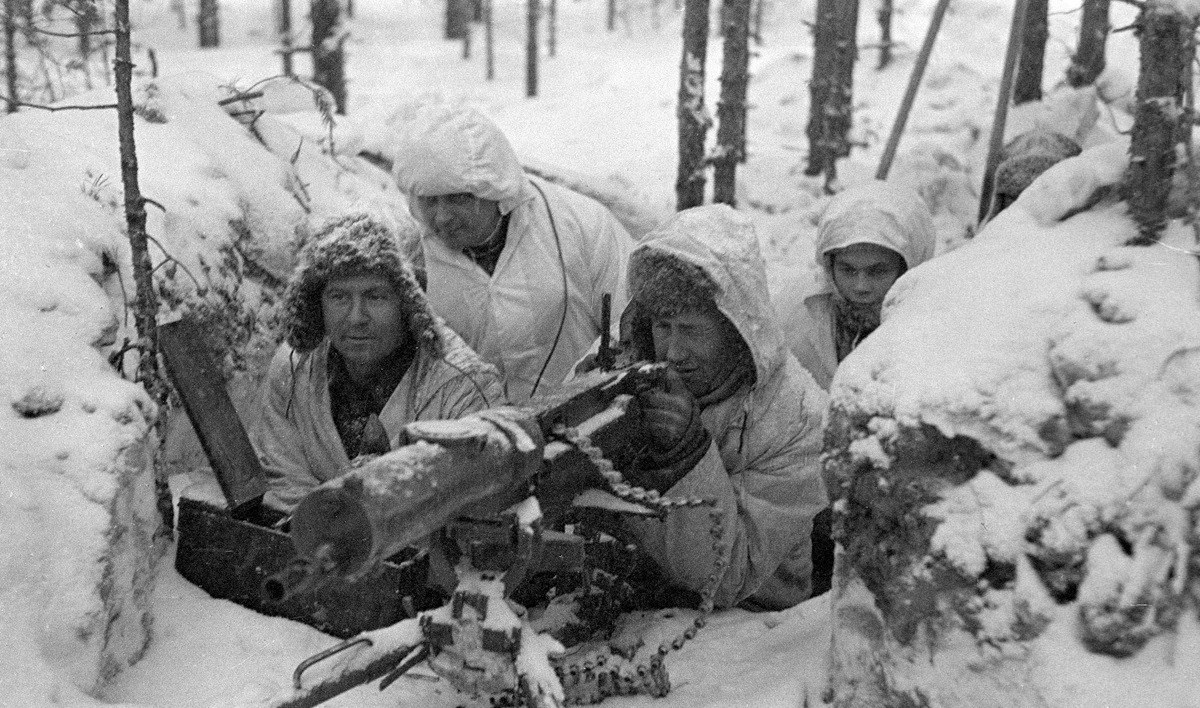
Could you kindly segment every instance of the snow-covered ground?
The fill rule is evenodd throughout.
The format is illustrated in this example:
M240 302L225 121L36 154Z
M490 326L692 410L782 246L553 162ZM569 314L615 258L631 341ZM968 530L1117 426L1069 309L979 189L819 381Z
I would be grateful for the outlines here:
M348 48L350 108L333 135L341 157L335 163L318 147L325 131L304 92L274 90L260 102L272 111L256 123L260 141L215 105L229 85L246 88L280 70L268 30L271 0L222 0L224 47L194 50L194 25L181 32L167 0L133 2L136 40L156 49L161 79L148 104L164 120L138 123L143 189L159 206L149 209L155 263L167 252L178 262L161 266L173 309L196 308L198 285L231 342L269 333L269 282L289 271L293 235L352 205L384 213L401 207L384 174L348 154L387 145L387 118L413 104L440 101L478 105L508 133L522 159L607 185L650 214L668 214L674 203L679 14L665 1L656 14L649 0L624 1L617 33L606 33L602 0L560 1L557 56L542 59L539 99L524 98L523 1L496 2L497 80L484 82L482 35L476 27L470 62L461 58L461 45L441 40L442 4L431 0L357 0ZM0 356L7 398L0 411L0 617L10 639L0 650L0 706L119 704L150 706L241 705L287 686L295 663L334 641L308 628L213 600L173 572L170 552L160 561L152 595L129 605L153 618L144 655L132 668L81 666L74 658L95 651L95 623L124 607L95 591L101 571L80 548L116 527L145 529L145 516L103 506L113 475L108 465L147 431L141 393L109 372L92 344L119 345L130 332L121 288L131 289L128 249L122 238L115 118L105 111L43 113L24 111L0 121ZM944 250L963 241L976 210L976 193L996 91L1010 4L999 0L961 0L952 4L891 176L918 188L934 210ZM822 183L803 176L813 1L767 4L763 43L752 60L748 161L739 171L739 202L757 224L775 283L805 266ZM827 597L778 614L723 613L668 663L675 691L655 706L791 706L818 700L824 687L829 636ZM877 73L872 49L863 49L855 84L855 139L863 144L839 170L844 184L872 177L934 0L897 0L894 33L901 46L892 67ZM1040 122L1095 143L1127 126L1121 107L1130 100L1136 56L1128 34L1114 35L1101 92L1111 109L1069 91L1011 116L1010 133ZM459 706L469 701L427 675L400 682L381 695L371 686L342 698L339 705ZM1061 78L1078 19L1077 2L1055 0L1047 62L1047 90ZM30 418L11 406L39 387L62 411ZM708 103L714 114L721 43L710 44ZM863 3L860 45L877 41L870 3ZM107 655L132 660L142 648L117 637ZM253 380L254 351L233 370ZM75 100L108 103L112 94L102 89ZM1114 25L1127 24L1131 10L1118 4ZM636 699L611 699L613 706L650 704ZM134 577L134 568L117 564L119 578Z

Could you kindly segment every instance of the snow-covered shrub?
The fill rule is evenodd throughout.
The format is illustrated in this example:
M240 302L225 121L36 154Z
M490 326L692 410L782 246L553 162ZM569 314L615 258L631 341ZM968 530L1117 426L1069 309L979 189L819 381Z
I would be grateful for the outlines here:
M1137 231L1121 204L1095 198L1123 172L1124 144L1097 148L1052 167L971 243L906 274L888 297L883 326L844 362L835 380L825 468L834 484L840 554L835 575L833 681L836 706L1023 706L1182 705L1200 692L1200 681L1190 669L1200 658L1197 527L1200 488L1200 269L1192 227L1174 223L1161 244L1147 249L1121 245Z

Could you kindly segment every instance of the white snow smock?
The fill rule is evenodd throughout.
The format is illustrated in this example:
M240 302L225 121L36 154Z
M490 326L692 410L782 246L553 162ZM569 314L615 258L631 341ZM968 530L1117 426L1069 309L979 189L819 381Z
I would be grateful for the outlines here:
M877 244L900 254L909 270L933 257L936 235L928 208L920 196L911 189L886 182L874 181L844 190L830 200L821 218L816 237L814 266L782 286L774 299L779 321L790 351L827 392L838 365L834 335L834 285L829 255L832 251L859 243Z
M700 267L720 289L714 299L719 311L733 323L753 355L755 379L727 398L704 408L700 415L713 440L701 461L665 494L714 498L725 516L722 543L728 554L714 597L716 607L728 607L748 599L747 605L765 609L784 609L807 599L811 590L811 533L813 517L829 504L819 465L827 396L786 349L769 300L764 263L753 227L747 219L723 204L682 211L647 237L631 256L631 271L636 278L638 260L656 251ZM715 569L709 509L703 507L673 510L664 521L630 520L644 548L673 581L700 592ZM637 291L639 283L631 280L631 291Z
M346 472L350 463L332 418L328 371L329 342L325 340L309 353L299 353L285 343L276 351L264 384L260 415L252 427L250 438L268 477L269 488L264 500L275 508L290 511L315 487ZM503 401L499 379L492 367L483 364L457 335L439 321L433 325L445 354L439 357L431 344L423 339L413 360L378 417L394 450L403 425L416 420L453 419Z
M505 245L491 276L461 251L452 250L428 233L422 240L429 303L482 358L498 368L505 382L507 398L519 404L536 394L552 393L600 335L601 295L612 293L614 317L625 305L625 267L634 242L608 209L589 197L526 175L504 135L486 118L473 109L433 110L400 128L394 150L394 176L401 191L413 197L464 193L499 202L502 213L509 215Z

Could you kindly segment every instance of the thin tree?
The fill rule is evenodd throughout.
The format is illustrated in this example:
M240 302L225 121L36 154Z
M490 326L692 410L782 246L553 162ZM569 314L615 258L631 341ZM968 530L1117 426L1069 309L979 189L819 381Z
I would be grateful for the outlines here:
M858 0L818 0L814 33L814 54L812 78L810 82L810 115L806 131L810 147L805 174L809 176L825 174L827 190L836 179L836 160L850 154L849 131L851 125L853 70L857 56L856 35L859 5Z
M5 66L6 88L6 112L13 113L17 111L19 105L18 84L18 70L16 60L16 41L17 31L16 10L17 0L5 0L3 29L4 33Z
M1169 0L1146 0L1136 24L1140 47L1140 70L1136 98L1135 117L1130 146L1130 163L1122 189L1140 233L1127 243L1133 245L1149 245L1155 243L1168 218L1170 193L1176 171L1185 167L1179 156L1184 155L1191 139L1191 114L1186 108L1186 96L1191 83L1191 63L1195 55L1196 15L1181 8L1180 4Z
M114 20L115 40L114 70L116 85L119 148L127 233L130 243L136 296L134 316L139 338L139 361L137 379L160 406L166 406L167 388L158 364L157 296L153 286L153 268L148 248L145 203L138 181L138 165L134 133L134 114L132 96L132 69L129 0L115 0ZM157 464L155 474L158 508L165 522L166 534L173 526L173 514L170 492L164 475L159 473Z
M881 0L877 14L877 18L880 29L880 43L877 70L883 70L892 62L892 50L893 46L892 33L893 0Z
M446 0L446 10L444 30L445 39L451 40L460 39L469 31L469 22L470 10L466 5L466 0Z
M220 43L219 11L218 0L199 0L197 19L199 35L199 47L204 48L218 47Z
M606 24L608 32L612 32L615 30L616 18L616 0L607 0L607 19Z
M994 111L987 155L982 178L978 216L980 224L992 213L993 205L995 175L1004 142L1008 109L1012 101L1013 87L1021 44L1026 13L1030 0L1015 0L996 105Z
M285 76L293 76L294 72L293 65L293 53L291 0L279 0L278 32L281 45L282 71Z
M1073 56L1067 71L1068 84L1076 88L1094 83L1105 67L1106 40L1111 28L1110 21L1110 0L1084 0L1077 51Z
M345 73L345 39L341 24L341 9L338 0L312 0L310 8L310 18L312 29L311 51L313 67L313 82L329 90L333 98L336 112L345 115L347 96Z
M744 160L745 151L746 99L748 79L750 0L724 0L723 25L724 46L720 96L717 109L719 120L716 149L712 160L714 167L714 202L736 206L736 166Z
M682 210L703 204L706 179L705 140L711 120L706 112L704 99L705 67L709 26L709 0L685 0L682 32L682 52L677 112L678 125L679 157L676 186L676 209Z
M537 36L539 13L539 0L528 0L527 6L526 67L526 96L531 98L537 96L538 88L538 41Z
M548 0L547 9L547 41L548 55L552 57L556 56L557 13L557 0Z
M94 29L100 20L100 14L95 0L79 0L68 7L74 13L74 20L77 32L78 53L86 68L92 51L92 38Z
M761 46L763 43L762 35L765 11L766 0L757 0L754 5L753 18L753 27L751 35L756 45Z
M493 22L493 0L481 0L483 6L484 20L484 28L486 75L486 79L490 81L495 79L494 25Z
M1044 60L1046 44L1048 40L1048 0L1029 0L1026 11L1016 79L1014 87L1013 99L1014 105L1041 100L1044 69Z

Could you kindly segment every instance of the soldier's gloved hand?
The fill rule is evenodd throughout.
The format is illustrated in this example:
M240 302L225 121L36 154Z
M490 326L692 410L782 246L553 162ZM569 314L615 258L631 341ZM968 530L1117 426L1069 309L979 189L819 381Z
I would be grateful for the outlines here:
M702 422L699 405L675 370L668 368L663 386L640 394L638 398L644 428L650 440L650 453L640 458L638 466L644 471L640 479L630 479L633 483L664 492L694 467L709 445L710 437Z

